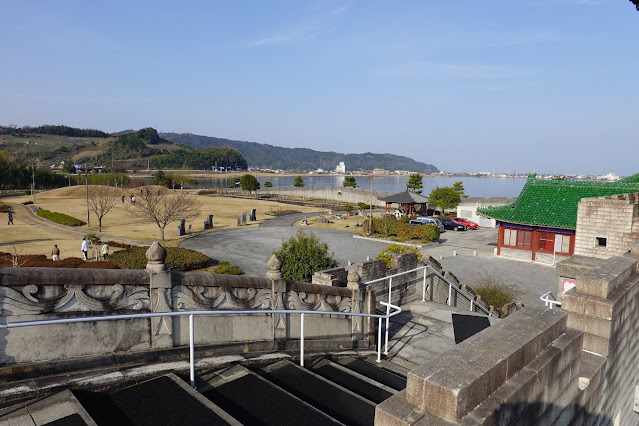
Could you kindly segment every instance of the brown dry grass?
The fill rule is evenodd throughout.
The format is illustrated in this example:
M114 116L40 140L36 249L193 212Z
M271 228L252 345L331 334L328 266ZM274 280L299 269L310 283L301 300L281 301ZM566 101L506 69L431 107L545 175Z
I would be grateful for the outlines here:
M0 216L0 251L13 251L14 245L20 254L50 254L53 244L58 244L63 257L79 256L82 236L89 233L97 233L97 218L91 213L89 226L61 229L43 224L17 206L14 210L14 226L6 226L6 214ZM287 210L293 209L298 211L309 212L318 211L314 208L288 205L270 201L206 196L199 196L191 192L189 196L203 204L200 214L185 223L192 224L192 236L205 232L213 232L238 228L237 221L243 211L249 213L252 208L257 208L257 221L249 223L248 228L257 228L261 222L272 217L265 214L270 211ZM126 209L130 202L129 195L139 193L139 189L124 189L125 203L119 203L102 220L102 230L103 240L107 240L111 237L130 239L147 243L158 240L160 235L159 228L153 223L130 215ZM86 190L83 186L74 186L47 191L36 195L37 204L40 208L66 214L87 221ZM163 244L167 246L174 246L183 241L184 237L177 238L177 221L168 225L165 231L166 239ZM29 196L3 198L4 203L18 204L33 199ZM214 214L214 229L210 231L203 231L203 223L209 214Z

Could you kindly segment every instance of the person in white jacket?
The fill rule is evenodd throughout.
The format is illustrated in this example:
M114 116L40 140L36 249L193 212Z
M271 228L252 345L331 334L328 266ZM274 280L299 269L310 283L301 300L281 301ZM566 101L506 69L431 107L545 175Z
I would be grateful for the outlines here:
M87 255L89 247L88 240L87 242L86 238L83 238L82 244L81 247L82 253L83 251L84 260L87 260Z

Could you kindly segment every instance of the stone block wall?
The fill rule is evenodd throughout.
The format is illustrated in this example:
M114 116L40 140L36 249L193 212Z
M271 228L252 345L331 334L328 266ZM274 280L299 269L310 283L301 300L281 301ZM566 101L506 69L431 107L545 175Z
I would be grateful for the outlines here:
M578 210L575 243L575 255L579 255L605 259L611 256L620 255L628 251L635 240L639 239L639 194L635 193L595 198L586 198L581 200L578 205ZM606 238L606 243L604 247L596 238Z
M525 308L457 345L437 358L409 373L406 390L390 398L377 407L375 423L379 425L597 425L639 425L639 413L635 411L635 390L639 382L639 279L636 256L606 258L576 276L576 287L565 294L562 309ZM564 273L576 273L584 266L577 261L572 272L566 267Z
M559 310L536 308L524 309L468 339L433 360L409 373L406 390L388 399L377 407L375 425L438 425L463 424L470 425L553 424L579 394L578 384L581 359L582 332L566 328L567 315Z
M312 278L312 283L315 284L344 287L347 285L347 273L346 269L342 267L343 268L336 268L315 272Z
M613 257L577 277L576 287L564 294L562 309L568 313L568 326L584 332L583 350L588 351L589 369L582 374L583 380L589 382L590 392L583 395L579 405L585 411L597 413L622 425L639 423L639 414L633 411L635 387L639 380L639 276L636 272L637 260L625 257Z

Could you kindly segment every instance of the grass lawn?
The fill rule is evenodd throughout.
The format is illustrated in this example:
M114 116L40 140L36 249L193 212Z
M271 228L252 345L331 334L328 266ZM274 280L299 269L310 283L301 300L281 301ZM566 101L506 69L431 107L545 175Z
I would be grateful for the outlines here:
M50 254L53 244L57 244L61 250L61 257L81 256L80 245L83 235L90 233L98 233L97 219L92 212L90 216L90 227L85 226L63 229L53 226L42 225L22 209L17 206L14 210L14 225L7 225L6 214L0 214L0 251L12 253L14 245L19 254ZM266 212L292 209L303 212L317 212L316 208L290 205L269 201L206 196L199 196L192 192L189 196L203 204L200 214L186 222L188 232L188 224L192 225L192 235L204 232L213 232L238 228L237 219L243 211L249 213L252 208L257 209L257 221L249 223L248 228L257 228L261 222L272 217ZM102 219L102 230L103 240L115 237L135 240L149 244L160 238L160 232L156 224L144 219L133 217L125 210L129 202L129 195L140 191L135 189L124 189L125 203L119 203ZM84 186L73 186L40 193L36 197L37 204L40 208L69 215L82 220L87 221L87 212ZM164 246L175 246L186 238L177 236L178 220L166 226ZM18 204L31 200L32 196L4 197L2 202ZM210 231L203 231L203 223L209 214L214 214L214 229Z

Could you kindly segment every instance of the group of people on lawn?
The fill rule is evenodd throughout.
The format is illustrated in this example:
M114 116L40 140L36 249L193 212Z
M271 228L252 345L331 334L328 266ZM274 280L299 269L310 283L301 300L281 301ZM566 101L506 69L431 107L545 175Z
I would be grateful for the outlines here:
M84 237L81 244L81 252L82 250L84 261L88 260L89 242ZM102 244L99 255L101 254L103 260L108 260L109 250L109 246L106 242ZM51 253L53 261L59 261L60 257L60 250L56 243L53 248Z

